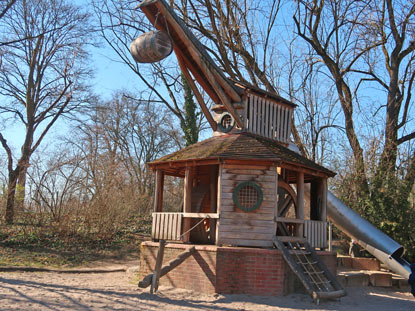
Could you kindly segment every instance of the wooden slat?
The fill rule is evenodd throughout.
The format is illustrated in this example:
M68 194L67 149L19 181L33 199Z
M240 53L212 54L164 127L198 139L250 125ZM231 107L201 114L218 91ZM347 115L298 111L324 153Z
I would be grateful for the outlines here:
M243 165L243 169L240 164L232 164L224 163L222 166L223 169L229 170L235 169L239 171L240 170L255 170L264 171L271 170L270 166L266 165L260 165L248 164L248 161L247 163Z
M232 225L237 226L241 225L246 226L248 226L269 227L273 222L268 219L269 220L258 220L254 218L241 218L238 217L234 218L221 218L221 225Z
M273 214L265 214L255 213L255 216L250 213L238 212L237 214L233 211L222 211L220 215L220 220L227 219L244 219L263 220L268 220L273 223Z
M243 111L243 128L242 128L244 131L249 128L248 119L248 97L246 96L244 96L242 101L243 103L244 110Z
M293 110L291 109L289 109L289 114L288 129L288 142L291 134L292 127L293 117Z
M271 238L275 233L274 229L272 226L266 227L252 226L242 225L238 225L238 226L230 224L231 225L224 225L222 222L221 227L221 234L227 232L229 232L232 237L234 233L241 234L239 233L256 234L263 234L270 235Z
M248 132L253 132L254 120L254 110L253 99L251 94L248 94L248 98L249 112L248 110L249 116L249 121Z
M261 175L238 174L228 174L224 172L223 174L223 178L227 180L249 181L253 181L261 183L262 182L275 182L276 178L275 176Z
M266 233L268 234L262 233L242 232L223 232L221 226L221 229L220 236L224 238L244 239L259 240L271 240L272 236L276 234L274 233Z
M286 120L286 108L284 107L282 107L282 121L281 119L282 123L282 141L285 142L286 140L286 128L285 124Z
M252 115L253 122L251 132L255 134L257 134L257 108L258 104L257 102L257 98L256 96L252 96L252 111L253 117Z
M275 176L274 172L270 169L267 167L261 167L263 168L258 167L255 169L251 168L247 168L239 166L239 168L236 167L232 168L224 167L224 173L229 174L233 174L242 175L240 174L247 175L256 175L260 176L267 175Z

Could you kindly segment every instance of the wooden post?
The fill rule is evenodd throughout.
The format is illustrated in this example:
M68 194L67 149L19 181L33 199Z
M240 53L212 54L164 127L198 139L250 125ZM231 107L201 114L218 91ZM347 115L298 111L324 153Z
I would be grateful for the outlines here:
M326 220L327 222L327 195L328 191L327 178L322 178L324 179L321 179L320 187L320 191L319 191L321 198L321 211L320 215L321 219L320 220L325 222Z
M154 204L154 212L162 212L163 193L164 183L164 173L161 169L156 169L156 178L155 185Z
M279 216L278 205L278 187L279 177L278 172L280 168L277 163L275 166L275 197L274 214L274 219ZM277 222L274 222L274 231L276 234L278 225Z
M210 170L210 213L216 213L217 211L217 185L218 175L217 166L214 166L215 169ZM217 223L216 219L210 219L210 238L215 244L216 232L216 223Z
M150 294L153 294L153 291L157 293L160 275L160 271L163 259L164 253L164 249L166 244L166 240L160 240L159 245L158 253L157 255L156 262L152 278L152 282L150 292Z
M221 184L222 176L223 166L221 163L218 168L217 187L217 203L216 207L217 209L217 213L220 214L221 212L220 207L221 209L221 203L222 189ZM220 241L219 240L219 233L220 223L220 219L216 221L216 229L215 244L218 245Z
M186 167L185 175L184 188L184 208L183 208L185 213L191 213L191 201L192 179L192 168L190 167ZM189 230L191 225L191 219L189 218L184 218L184 225L183 232L185 232ZM189 242L190 238L190 233L186 233L183 238L184 243L185 242Z
M302 172L298 172L297 175L297 219L305 220L304 219L304 173ZM303 224L298 224L297 229L296 235L300 237L303 237Z

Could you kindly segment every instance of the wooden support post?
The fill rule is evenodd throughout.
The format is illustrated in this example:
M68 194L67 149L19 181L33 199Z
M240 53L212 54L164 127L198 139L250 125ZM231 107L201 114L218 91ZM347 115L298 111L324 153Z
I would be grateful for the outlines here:
M195 247L193 246L177 256L176 258L170 261L164 266L160 269L160 271L159 278L165 275L169 272L171 271L182 263L196 251ZM153 274L149 274L143 278L143 280L138 283L138 287L143 288L145 288L151 285Z
M154 270L152 277L152 282L150 292L150 294L153 294L153 291L157 293L160 275L160 271L164 255L164 249L166 244L166 240L160 240L159 245L159 247Z
M304 219L304 173L302 172L298 172L297 175L297 219L305 220ZM297 229L296 235L299 237L303 237L304 233L303 232L303 224L298 224Z
M158 169L157 168L156 173L155 187L154 202L154 212L162 212L163 195L164 181L164 173L162 170Z
M325 222L326 220L327 222L327 195L328 191L327 178L323 178L321 181L320 186L320 191L319 191L321 198L321 205L320 220Z
M221 210L221 205L222 189L221 185L222 181L222 178L223 164L220 164L218 168L217 187L216 191L217 195L216 211L220 216ZM215 244L218 245L220 241L219 240L219 236L220 218L217 222L216 220L216 229Z
M210 171L210 213L216 213L217 211L217 188L218 172L217 167L219 166L215 166L213 167L215 168ZM216 226L217 222L216 219L210 219L210 238L212 242L215 242L216 234Z
M192 168L190 167L186 167L184 185L184 213L191 213L191 195L193 182L192 181ZM191 225L191 219L189 218L184 218L184 225L183 232L187 232L190 229ZM190 231L183 236L183 241L185 242L189 242L190 238Z

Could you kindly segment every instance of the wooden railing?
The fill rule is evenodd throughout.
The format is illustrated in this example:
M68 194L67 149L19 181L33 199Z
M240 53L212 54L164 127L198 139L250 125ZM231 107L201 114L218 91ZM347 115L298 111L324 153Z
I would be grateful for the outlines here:
M293 109L270 99L252 94L249 94L245 100L244 121L244 127L248 132L286 143L289 143L289 141L291 130L291 122Z
M218 214L214 213L178 213L162 212L152 213L152 239L160 240L160 239L177 241L181 240L181 236L183 233L183 218L206 218L215 219L219 218Z
M327 248L327 224L325 221L305 220L304 225L304 235L307 240L312 247L317 248Z
M303 230L301 231L308 242L313 248L327 248L327 223L323 221L307 220L296 219L292 218L276 217L275 220L278 223L284 223L291 235L295 235L296 230L297 226L303 226Z
M158 213L153 213L152 216L153 217L152 224L152 238L158 240L162 239L169 240L180 240L181 238L182 225L183 213L165 213L162 212Z

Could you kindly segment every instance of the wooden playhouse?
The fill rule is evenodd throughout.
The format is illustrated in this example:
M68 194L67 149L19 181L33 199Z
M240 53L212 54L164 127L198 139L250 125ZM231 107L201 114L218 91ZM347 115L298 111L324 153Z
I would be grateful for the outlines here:
M163 0L142 1L139 7L158 30L169 34L182 71L186 76L201 107L213 130L213 137L163 157L148 164L155 173L155 191L152 230L152 241L141 243L140 276L148 275L139 285L146 286L152 282L157 287L158 278L162 284L208 293L240 293L266 295L281 295L302 287L316 299L327 297L339 297L346 294L333 276L336 271L336 254L325 250L327 246L326 208L327 202L327 181L334 173L289 149L291 127L295 105L279 96L242 83L231 81L224 76L198 41ZM163 209L164 176L175 176L183 179L183 205L179 212L168 212ZM216 104L209 111L203 101L195 82L199 84ZM167 240L167 245L158 242Z

